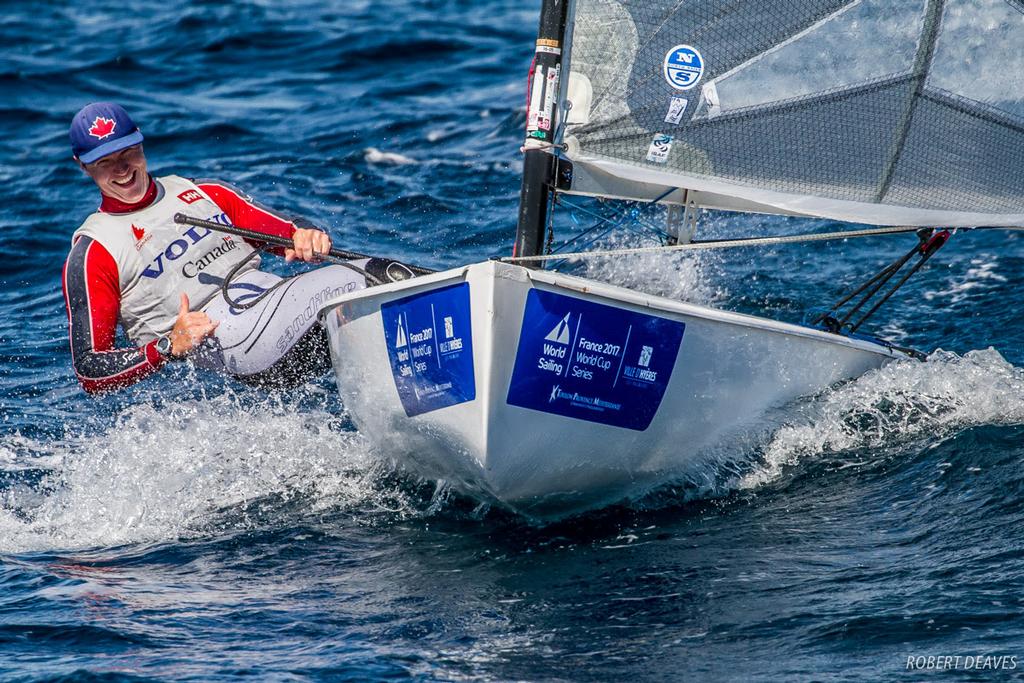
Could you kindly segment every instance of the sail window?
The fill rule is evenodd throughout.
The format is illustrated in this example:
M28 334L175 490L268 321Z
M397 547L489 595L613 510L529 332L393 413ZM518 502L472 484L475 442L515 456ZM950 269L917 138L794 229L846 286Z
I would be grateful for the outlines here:
M844 89L910 72L914 64L922 17L926 4L924 0L861 0L849 4L782 43L748 60L704 86L704 115L709 116Z
M994 109L1024 120L1024 3L1011 3L1006 0L946 0L943 19L927 84L929 88L985 104Z

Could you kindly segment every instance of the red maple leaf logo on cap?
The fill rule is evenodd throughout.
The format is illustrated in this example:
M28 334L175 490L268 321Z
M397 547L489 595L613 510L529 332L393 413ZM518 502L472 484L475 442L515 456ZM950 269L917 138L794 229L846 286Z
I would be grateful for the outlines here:
M100 116L97 116L88 132L92 136L101 140L113 134L116 126L116 121L112 119L108 119Z
M145 234L145 230L136 226L132 223L131 228L134 236L137 241L141 240Z

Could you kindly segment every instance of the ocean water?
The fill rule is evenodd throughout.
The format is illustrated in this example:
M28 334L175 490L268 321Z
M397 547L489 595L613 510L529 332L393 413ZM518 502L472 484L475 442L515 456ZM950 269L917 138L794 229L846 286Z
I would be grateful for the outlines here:
M230 180L272 206L300 213L329 228L338 245L440 268L508 253L516 216L525 89L539 2L445 0L127 3L0 3L0 199L2 203L0 354L0 681L234 680L922 680L943 673L907 670L908 658L959 657L956 680L1004 680L1024 670L1024 316L1021 305L1024 241L1008 234L960 233L880 314L874 332L932 353L931 362L895 364L791 406L761 444L701 483L672 482L638 499L543 526L395 470L352 426L328 378L273 396L178 366L126 392L94 399L80 392L70 365L59 275L71 233L97 203L96 191L71 161L65 133L72 114L86 102L111 98L128 106L142 126L153 171ZM579 266L588 276L699 302L796 322L908 247L905 237L689 256L650 256ZM831 224L716 214L702 218L701 237L835 228ZM637 244L629 234L608 242Z

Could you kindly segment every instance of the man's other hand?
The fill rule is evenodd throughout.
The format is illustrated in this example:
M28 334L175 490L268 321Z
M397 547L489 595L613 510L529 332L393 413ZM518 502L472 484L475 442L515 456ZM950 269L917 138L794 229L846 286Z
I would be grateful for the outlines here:
M285 260L290 262L296 259L308 262L315 262L330 251L332 244L330 237L323 231L316 229L297 228L293 235L293 248L285 248Z
M205 338L211 335L219 323L211 320L207 314L201 311L191 312L189 306L189 300L186 294L182 293L180 303L179 314L170 335L171 343L171 354L177 357L183 357L188 353Z

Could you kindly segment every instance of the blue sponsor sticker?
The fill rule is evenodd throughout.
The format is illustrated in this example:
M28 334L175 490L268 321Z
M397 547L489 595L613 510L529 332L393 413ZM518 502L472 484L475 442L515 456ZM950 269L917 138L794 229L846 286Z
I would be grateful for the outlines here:
M476 399L472 344L469 283L463 283L393 301L381 306L381 317L388 354L397 391L407 415L411 417Z
M700 52L691 46L687 45L677 45L667 52L664 61L664 75L669 84L680 90L688 90L697 85L703 75L705 64Z
M508 404L573 418L641 431L648 428L660 405L673 370L685 329L684 323L535 289L528 294L518 348L507 400Z

